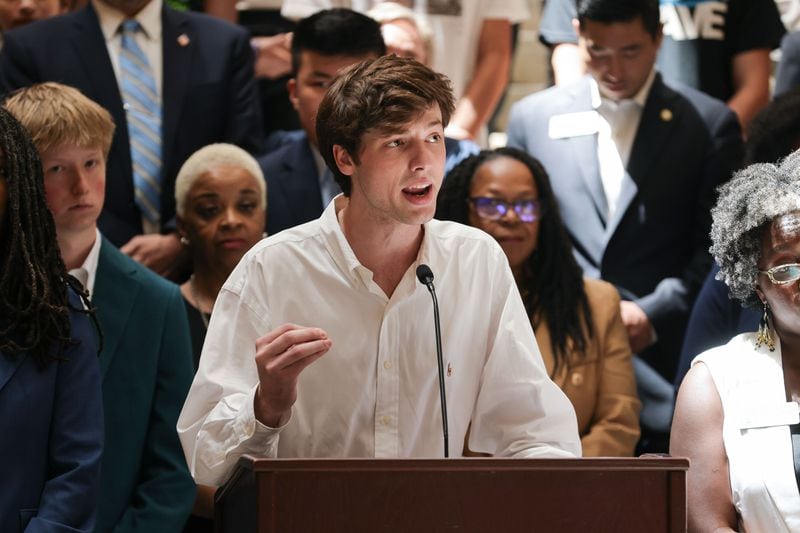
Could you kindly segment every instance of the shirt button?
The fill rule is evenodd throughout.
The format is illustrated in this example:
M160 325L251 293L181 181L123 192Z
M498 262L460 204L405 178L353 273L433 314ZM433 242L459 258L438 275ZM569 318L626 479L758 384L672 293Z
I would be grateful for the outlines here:
M389 425L391 421L391 417L387 415L381 418L381 423L384 425Z
M392 365L391 361L387 361L389 360L385 361L383 365L386 370L388 370L392 368Z

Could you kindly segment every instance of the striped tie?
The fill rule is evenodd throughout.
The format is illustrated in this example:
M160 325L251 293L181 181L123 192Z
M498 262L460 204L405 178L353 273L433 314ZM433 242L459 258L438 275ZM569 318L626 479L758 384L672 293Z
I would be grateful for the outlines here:
M120 56L121 90L127 122L130 144L136 205L147 219L156 224L160 221L160 206L162 163L162 141L161 110L152 70L146 57L135 40L135 34L141 30L141 25L136 20L124 20L120 26L121 36L121 45Z

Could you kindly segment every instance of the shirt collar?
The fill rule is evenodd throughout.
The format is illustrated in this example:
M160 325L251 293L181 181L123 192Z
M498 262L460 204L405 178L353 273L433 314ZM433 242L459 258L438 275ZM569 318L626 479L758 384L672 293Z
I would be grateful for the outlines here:
M101 233L96 228L96 235L94 243L83 263L80 267L69 271L72 275L79 279L83 282L85 280L85 288L92 297L98 263L99 257L99 253L102 241Z
M332 257L342 271L348 273L351 277L361 279L367 287L372 279L372 272L360 263L345 236L339 223L338 215L342 208L346 206L349 199L342 194L338 194L327 206L320 218L321 234ZM423 236L414 266L415 270L417 265L428 262L431 255L429 248L432 240L428 238L430 234L430 224L436 224L434 219L423 224Z
M160 41L162 28L161 13L163 0L150 0L150 2L138 13L132 18L141 24L144 33L149 39ZM117 36L120 24L127 18L123 13L100 0L93 0L92 4L98 16L102 32L106 41L110 41Z
M594 77L590 75L590 85L591 101L593 109L597 109L604 103L613 103L618 106L620 102L631 101L637 104L640 108L644 107L655 79L656 72L655 68L652 68L645 82L636 94L632 98L623 100L616 102L601 95L599 86Z

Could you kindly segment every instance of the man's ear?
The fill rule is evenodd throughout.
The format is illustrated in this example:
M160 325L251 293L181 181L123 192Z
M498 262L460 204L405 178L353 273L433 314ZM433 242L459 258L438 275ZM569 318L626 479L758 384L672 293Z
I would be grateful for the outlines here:
M334 144L333 147L333 155L337 166L342 174L352 176L356 168L356 164L352 157L346 149L340 145Z
M574 17L571 21L573 29L577 37L580 35L580 24L578 19Z
M287 82L286 86L290 102L295 110L298 110L299 101L297 95L297 82L296 78L290 78Z

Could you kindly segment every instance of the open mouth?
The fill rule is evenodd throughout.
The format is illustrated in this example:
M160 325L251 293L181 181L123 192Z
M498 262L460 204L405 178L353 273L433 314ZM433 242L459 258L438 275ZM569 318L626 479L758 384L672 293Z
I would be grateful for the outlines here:
M432 184L427 184L425 185L411 186L403 189L403 193L408 196L418 198L424 198L429 194L432 189Z

